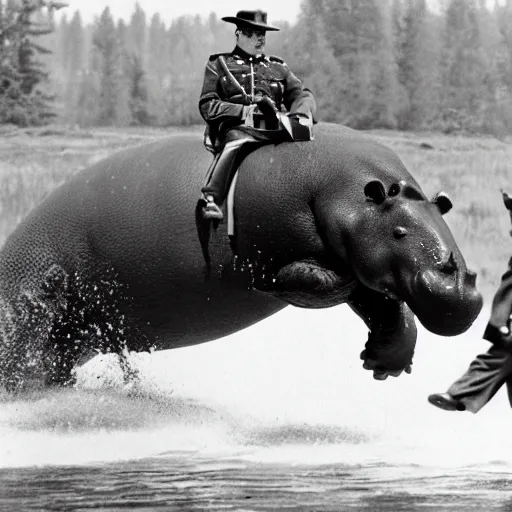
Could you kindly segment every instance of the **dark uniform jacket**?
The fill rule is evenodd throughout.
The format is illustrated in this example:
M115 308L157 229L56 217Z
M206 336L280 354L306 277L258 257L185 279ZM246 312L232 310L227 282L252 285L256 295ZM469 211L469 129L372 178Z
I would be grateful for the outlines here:
M508 269L502 277L501 283L493 299L491 315L490 319L484 334L484 338L494 344L499 344L503 342L503 334L500 333L499 328L505 326L511 327L512 323L510 317L512 314L512 258L510 258L508 265ZM512 199L505 193L504 198L505 207L509 210L511 222L512 220Z
M504 335L500 333L499 328L505 326L511 326L510 316L512 313L512 257L509 263L509 268L506 273L502 276L502 281L493 299L491 315L490 319L484 334L484 339L496 344L502 343Z
M210 55L205 71L203 86L199 102L200 113L211 129L211 136L214 137L221 123L227 122L226 126L234 126L243 122L244 105L251 105L251 73L254 73L254 96L260 96L265 95L271 98L279 112L299 113L306 114L314 118L316 107L313 95L292 72L283 60L277 57L264 55L252 56L237 46L231 53ZM219 58L222 54L229 70L246 92L247 96L243 95L237 87L229 80L221 66Z

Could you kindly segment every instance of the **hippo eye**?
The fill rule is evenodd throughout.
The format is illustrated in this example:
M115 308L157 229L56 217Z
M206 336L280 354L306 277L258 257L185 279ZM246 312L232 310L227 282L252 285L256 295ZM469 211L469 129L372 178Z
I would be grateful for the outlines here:
M393 234L394 238L399 239L400 239L406 236L407 235L407 231L406 228L399 226L394 229Z
M393 197L391 196L396 196L400 193L401 187L400 189L400 184L396 183L391 185L388 192L388 196Z

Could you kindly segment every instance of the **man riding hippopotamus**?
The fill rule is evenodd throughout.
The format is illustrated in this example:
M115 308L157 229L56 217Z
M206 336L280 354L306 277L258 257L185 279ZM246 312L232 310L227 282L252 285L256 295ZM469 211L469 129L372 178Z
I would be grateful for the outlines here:
M0 388L14 393L34 385L69 386L75 382L75 369L99 352L123 353L180 348L209 342L245 329L291 305L303 308L327 308L346 303L367 326L368 334L360 359L378 381L410 371L417 337L415 318L429 331L446 337L465 333L480 312L483 300L476 287L476 274L469 269L443 217L453 205L443 191L429 199L395 152L371 137L339 124L318 123L312 140L315 99L280 59L261 55L266 30L271 30L262 11L240 11L236 17L224 19L237 25L238 46L231 54L212 56L207 67L200 107L207 122L215 156L210 179L204 189L203 205L197 205L197 191L203 186L205 170L212 162L195 133L175 136L123 150L77 173L50 194L22 220L0 249ZM239 166L238 180L230 195L234 234L209 240L209 228L222 218L220 206L233 172ZM350 332L341 325L336 334L344 342Z
M239 11L235 17L223 17L224 21L236 24L236 46L231 53L211 55L207 64L199 104L200 113L206 122L205 145L215 156L207 176L207 181L202 190L203 218L221 220L224 216L219 206L223 201L237 165L249 152L266 143L288 140L311 140L316 105L313 95L291 71L283 60L274 56L267 56L263 53L267 31L276 31L280 29L267 24L267 12L257 11ZM287 117L279 115L287 111Z

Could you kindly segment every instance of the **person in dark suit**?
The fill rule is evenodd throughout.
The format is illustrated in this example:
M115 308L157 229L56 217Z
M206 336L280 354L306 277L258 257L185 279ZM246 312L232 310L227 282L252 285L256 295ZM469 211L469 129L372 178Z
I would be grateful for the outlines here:
M203 216L208 219L222 219L223 215L219 206L223 201L237 165L240 148L248 143L265 141L257 138L257 130L279 130L281 123L278 113L287 114L292 126L299 124L309 128L305 131L309 135L316 109L316 104L312 92L304 86L281 58L264 54L267 32L280 29L267 24L267 13L260 10L250 11L239 11L235 17L223 17L224 21L235 24L236 45L232 52L211 55L206 66L203 85L199 101L199 110L207 125L205 144L215 155L206 183L202 190L204 203ZM236 129L242 126L255 128L252 132Z
M468 411L476 413L487 404L501 387L506 383L510 403L512 407L512 257L508 264L508 269L502 277L501 283L493 299L491 315L483 336L482 337L493 344L487 352L476 357L470 365L467 371L449 387L446 393L431 394L428 398L430 403L442 409L450 411ZM512 197L503 192L503 200L512 220Z

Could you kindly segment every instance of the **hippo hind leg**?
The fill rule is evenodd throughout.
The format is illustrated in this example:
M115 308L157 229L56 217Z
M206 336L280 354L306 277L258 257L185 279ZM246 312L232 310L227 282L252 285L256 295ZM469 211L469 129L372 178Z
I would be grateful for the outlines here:
M67 307L66 296L69 278L65 270L58 265L51 265L40 280L25 284L15 297L0 298L0 386L10 392L20 391L34 385L48 385L49 376L60 372L62 357L54 358L56 337ZM64 378L61 374L55 381L63 382ZM66 360L66 366L70 364ZM55 380L51 376L50 381Z
M62 317L61 322L55 323L48 337L48 345L43 358L44 372L44 383L45 387L55 386L62 387L74 386L76 380L74 370L81 356L79 341L75 338L72 327L68 324L70 318Z
M86 272L74 280L69 309L64 326L54 332L58 338L54 345L59 347L57 354L59 371L51 373L51 377L56 383L73 382L75 375L70 376L67 372L80 364L84 356L95 352L116 354L123 374L124 384L134 386L140 381L138 371L129 358L130 352L150 352L155 345L155 340L147 326L140 320L131 307L131 297L126 287L119 279L115 271L96 264L94 272Z
M80 345L75 338L75 323L71 315L70 298L69 294L70 280L69 276L63 268L58 265L53 265L45 274L42 285L44 300L48 307L52 309L52 324L49 329L43 361L44 371L44 386L70 386L75 383L74 368L81 355Z
M59 265L51 265L43 275L24 287L6 308L0 306L0 386L14 392L35 385L52 386L72 386L76 380L75 369L83 361L85 356L95 352L112 353L120 355L125 351L149 351L155 342L131 311L129 297L113 272L106 271L99 265L70 274ZM137 375L123 355L121 362L126 381L132 381Z

